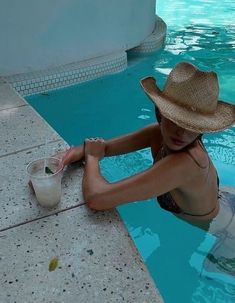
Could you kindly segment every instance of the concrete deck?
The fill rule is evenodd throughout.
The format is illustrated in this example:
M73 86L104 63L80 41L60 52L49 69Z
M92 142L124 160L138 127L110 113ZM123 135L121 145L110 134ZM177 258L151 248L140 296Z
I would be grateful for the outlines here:
M88 209L83 203L81 188L83 169L76 164L64 171L61 203L57 208L49 211L42 208L38 205L35 197L27 185L26 166L31 160L48 155L65 148L66 144L50 126L6 83L0 79L0 122L1 128L0 147L0 199L1 203L0 214L0 266L1 270L0 281L0 303L24 303L33 302L38 303L91 302L95 303L130 302L151 303L163 301L143 262L116 211L102 212L95 212ZM49 271L49 263L54 257L58 257L58 267L53 271ZM47 149L44 145L48 141Z

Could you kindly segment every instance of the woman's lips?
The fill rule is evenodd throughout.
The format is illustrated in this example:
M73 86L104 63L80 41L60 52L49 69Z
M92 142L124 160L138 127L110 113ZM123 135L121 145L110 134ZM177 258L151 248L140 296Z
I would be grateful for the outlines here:
M174 145L179 146L185 145L184 144L185 142L179 139L175 138L171 138L172 141Z

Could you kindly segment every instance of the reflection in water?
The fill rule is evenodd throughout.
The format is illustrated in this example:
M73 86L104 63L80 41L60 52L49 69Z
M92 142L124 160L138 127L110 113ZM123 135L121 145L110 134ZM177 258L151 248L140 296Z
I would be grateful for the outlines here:
M204 135L205 140L205 144L210 155L213 160L219 160L223 162L223 163L235 165L235 128L233 127L231 128L226 130L220 133L216 134Z
M225 284L219 284L212 280L208 281L205 279L201 279L199 283L199 285L192 295L192 303L205 303L220 302L233 303L235 300L235 287Z

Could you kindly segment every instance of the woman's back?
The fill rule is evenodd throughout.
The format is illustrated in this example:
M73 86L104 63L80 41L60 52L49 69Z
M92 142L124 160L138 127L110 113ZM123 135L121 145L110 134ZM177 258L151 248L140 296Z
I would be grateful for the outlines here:
M185 157L190 157L192 161L192 171L189 170L187 176L185 176L185 181L180 187L173 190L158 197L158 200L161 207L178 215L190 220L208 220L216 216L218 209L218 192L217 173L207 153L200 140L196 140L189 146L188 146L183 150L174 152L170 150L165 146L164 147L163 139L159 140L159 136L161 136L160 130L156 129L153 140L152 139L153 144L151 145L152 155L155 163L164 159L167 161L167 157L172 154L179 155L179 153L184 153ZM191 173L196 167L198 173L191 178ZM156 137L158 137L158 142L162 142L157 144L156 143ZM159 126L155 127L159 129Z

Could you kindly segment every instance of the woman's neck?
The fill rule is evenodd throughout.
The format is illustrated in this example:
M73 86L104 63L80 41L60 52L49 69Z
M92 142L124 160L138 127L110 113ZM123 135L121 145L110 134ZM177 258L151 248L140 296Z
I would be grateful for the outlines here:
M169 155L169 154L181 152L186 150L192 146L194 144L196 143L194 142L200 141L204 147L202 140L201 141L201 136L200 136L198 137L192 142L181 149L179 150L173 150L168 147L163 141L163 143L162 147L165 155Z

